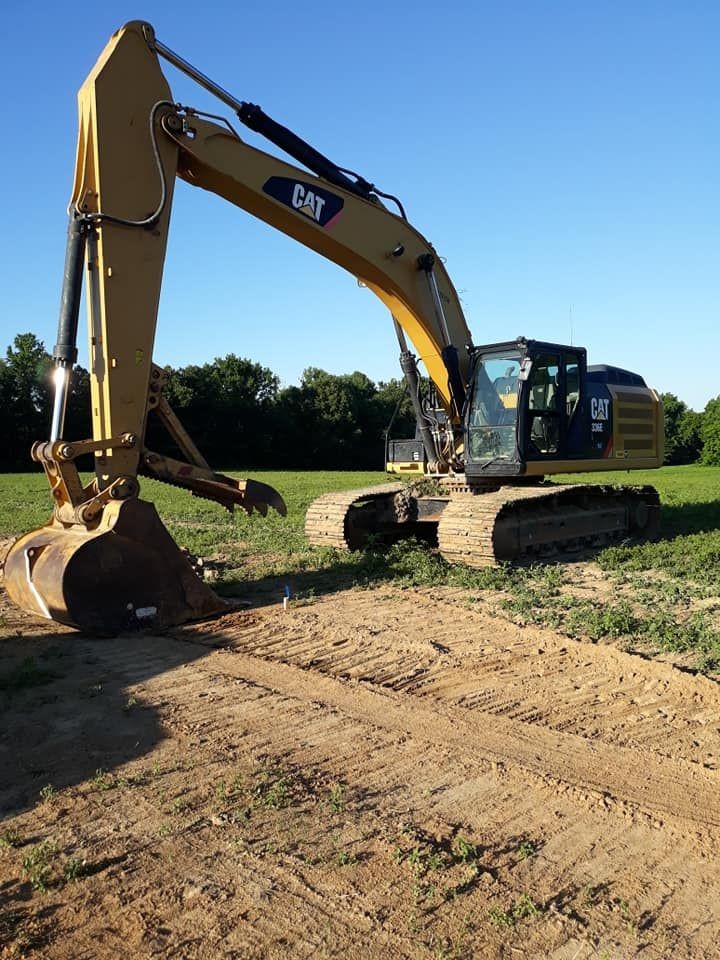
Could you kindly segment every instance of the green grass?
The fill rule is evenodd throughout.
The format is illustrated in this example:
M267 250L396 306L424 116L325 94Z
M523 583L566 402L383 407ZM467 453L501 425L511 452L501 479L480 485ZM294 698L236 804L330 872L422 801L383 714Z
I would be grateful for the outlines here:
M142 496L154 502L163 519L179 528L201 526L192 535L196 544L206 543L210 551L217 543L216 534L232 538L246 536L259 545L263 540L277 547L282 544L291 550L300 543L305 509L321 493L385 482L391 478L382 472L308 471L233 471L233 476L248 476L274 486L283 496L288 507L288 516L285 520L271 512L265 520L256 515L249 519L239 510L233 518L216 504L194 497L184 491L147 479L141 479ZM663 531L674 536L720 529L720 468L694 466L666 467L656 471L619 471L593 474L561 475L551 478L559 482L579 482L651 484L659 490L663 504ZM44 473L0 474L0 536L14 536L43 524L51 514L51 499Z
M303 530L305 512L312 501L323 493L381 483L390 479L384 472L341 472L233 471L232 476L250 477L275 487L284 498L288 509L288 516L284 519L271 510L265 518L256 513L249 517L240 509L231 515L216 503L192 496L189 492L152 480L141 478L141 496L155 503L157 510L177 541L197 555L208 556L216 554L224 545L247 544L257 551L280 552L288 556L306 551ZM46 523L53 510L47 481L42 473L0 475L0 536L15 536Z
M33 890L39 892L46 892L50 884L54 861L57 853L57 847L52 841L47 839L30 848L22 859L22 866L25 877L29 882Z
M370 585L389 580L410 586L449 585L466 589L470 604L481 592L494 591L507 616L519 623L535 623L595 641L613 641L682 653L696 653L699 668L708 671L720 669L720 633L717 613L720 608L720 467L668 467L657 471L626 471L553 477L560 482L652 484L658 489L663 505L663 539L655 543L610 547L596 557L603 573L617 585L610 601L573 595L573 565L472 570L448 565L422 543L412 542L350 555L307 546L302 529L307 506L322 493L380 483L388 479L382 472L237 472L274 486L285 499L289 513L285 519L271 511L266 518L238 511L232 516L217 505L155 481L142 479L142 497L152 500L176 541L194 554L217 561L217 591L229 595L246 592L252 586L277 592L279 584L290 583L294 598L306 599L325 591L355 585ZM0 475L0 536L13 536L43 524L50 514L50 496L43 474ZM51 679L27 664L0 679L0 687L22 687Z
M656 471L628 471L560 476L552 478L561 482L581 482L648 484L655 486L660 494L662 505L662 540L651 544L615 547L603 551L599 558L603 570L628 572L661 571L673 577L705 585L716 595L720 595L720 467L691 466L665 467Z

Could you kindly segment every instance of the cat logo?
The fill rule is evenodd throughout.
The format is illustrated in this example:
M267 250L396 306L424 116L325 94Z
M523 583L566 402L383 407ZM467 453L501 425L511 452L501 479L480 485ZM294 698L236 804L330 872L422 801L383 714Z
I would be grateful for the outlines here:
M264 193L324 228L330 230L340 216L344 206L344 199L336 194L316 184L283 177L270 177L263 186Z
M295 209L318 222L320 222L323 208L325 205L325 200L321 197L311 190L306 188L301 182L294 185L292 196L292 204Z
M592 397L591 400L591 416L593 420L609 420L609 399Z

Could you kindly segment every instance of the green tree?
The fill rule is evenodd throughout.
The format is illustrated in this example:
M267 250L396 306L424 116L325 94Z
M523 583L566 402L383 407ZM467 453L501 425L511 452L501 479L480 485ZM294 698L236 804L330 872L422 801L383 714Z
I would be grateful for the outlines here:
M314 460L315 452L312 442L315 421L312 406L306 392L300 387L292 385L280 390L272 411L269 427L272 438L272 452L269 460L270 464L287 468L311 468L321 466Z
M708 402L704 410L702 426L702 438L703 442L702 459L702 464L720 466L720 395Z
M257 465L267 461L270 432L269 425L273 405L277 396L279 381L272 371L255 362L231 354L203 365L194 365L171 371L166 396L197 445L214 466ZM168 450L168 444L153 423L147 445Z
M307 368L300 385L280 389L276 374L256 362L231 354L205 364L170 370L166 396L206 458L216 467L284 466L291 468L335 467L344 468L378 467L382 464L385 433L394 413L392 437L413 437L415 420L403 380L393 380L377 385L361 371L337 376L317 368ZM8 440L0 457L0 469L29 469L31 443L48 437L54 390L49 374L52 362L42 342L31 333L17 335L0 363L0 435ZM92 435L89 371L78 366L73 369L63 437L82 440ZM156 417L149 417L147 443L150 448L179 455Z
M10 443L5 465L14 468L22 466L26 468L30 465L30 448L35 440L46 439L49 432L49 422L51 407L51 388L49 377L51 359L42 342L31 332L15 336L12 347L7 348L3 376L3 385L5 413L10 415L9 433Z
M8 347L6 353L6 364L12 378L14 401L28 410L36 411L45 409L49 401L50 390L48 375L51 364L51 359L42 342L33 333L16 334L12 346Z
M70 440L82 440L92 438L92 428L90 378L89 372L79 364L72 369L69 394L67 399L65 423L63 432L63 436ZM78 461L78 468L94 470L94 457L91 453Z
M678 463L695 463L700 460L703 448L702 428L704 420L704 414L688 409L683 415L680 421L678 433L679 449L679 456Z
M392 379L387 382L379 382L375 402L378 409L378 415L383 424L383 432L390 427L390 437L396 439L412 439L415 435L416 424L414 412L405 381L400 379ZM391 426L390 421L395 416Z
M356 372L346 375L334 375L317 368L307 368L303 374L301 386L306 451L314 466L344 468L354 466L372 466L382 462L382 426L378 420L375 402L377 387L364 373Z
M664 412L665 451L664 460L665 464L672 464L677 462L676 458L679 444L680 421L687 410L687 405L671 392L661 394Z
M13 388L13 381L11 373L6 362L0 358L0 438L4 441L0 445L0 468L7 469L14 467L15 459L19 449L19 445L16 441L17 427L15 422L12 404Z
M702 447L701 424L703 415L692 410L674 394L668 392L661 394L664 410L665 446L664 463L669 464L684 464L696 462L700 455Z

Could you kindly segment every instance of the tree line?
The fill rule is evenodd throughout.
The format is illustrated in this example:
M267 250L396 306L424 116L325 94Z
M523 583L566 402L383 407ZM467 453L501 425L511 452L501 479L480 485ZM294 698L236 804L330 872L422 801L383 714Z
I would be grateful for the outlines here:
M313 367L306 369L298 386L281 387L279 379L268 367L231 354L204 364L170 369L165 396L206 459L218 470L238 467L304 469L384 469L384 435L394 415L393 436L414 437L415 423L403 380L376 383L361 372L337 376ZM0 362L0 436L6 440L0 447L0 471L31 469L30 450L33 441L48 438L53 398L51 375L52 360L43 343L31 333L18 334ZM89 374L83 367L75 366L68 400L64 436L72 440L92 436ZM180 455L154 414L149 415L145 445L163 454Z
M314 367L306 369L298 386L281 387L279 379L269 368L231 353L212 362L169 370L167 399L209 462L219 469L238 467L305 469L383 469L384 441L392 417L394 437L414 436L414 418L403 380L375 383L361 371L338 376ZM32 333L18 334L0 362L0 438L0 471L30 469L29 451L33 441L48 437L52 405L51 358L43 343ZM720 466L720 396L708 402L702 414L691 409L673 393L663 393L666 432L665 463L674 464L701 463ZM91 437L89 373L79 365L74 369L67 409L65 437L77 439ZM147 447L171 455L179 453L151 414L146 437Z

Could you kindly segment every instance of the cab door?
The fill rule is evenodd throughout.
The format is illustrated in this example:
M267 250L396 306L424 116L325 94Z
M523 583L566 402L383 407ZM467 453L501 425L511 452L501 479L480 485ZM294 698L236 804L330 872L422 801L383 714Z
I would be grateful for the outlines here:
M523 385L522 412L520 427L522 438L524 457L526 461L551 460L563 460L573 457L574 439L582 400L583 358L581 353L552 347L543 347L531 359L531 370Z

